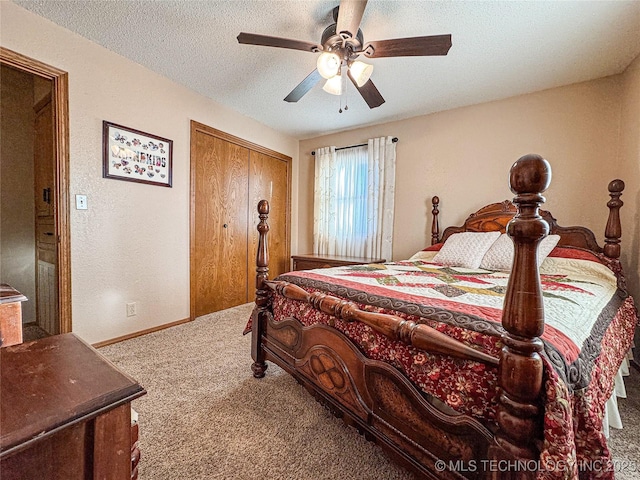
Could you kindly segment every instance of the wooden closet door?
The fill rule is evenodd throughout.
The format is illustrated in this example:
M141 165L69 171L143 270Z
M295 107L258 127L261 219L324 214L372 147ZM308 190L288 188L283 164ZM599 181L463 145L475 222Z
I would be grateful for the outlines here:
M247 274L247 220L248 198L247 193L249 150L209 134L200 128L192 132L192 181L195 185L193 202L192 249L192 270L191 274L192 302L195 306L195 317L245 303L247 298L248 281Z
M249 202L250 214L248 279L255 279L256 273L256 259L258 235L257 228L259 220L257 210L257 205L260 200L264 199L268 200L270 205L268 242L269 248L269 278L273 279L282 273L290 271L289 248L289 202L290 162L251 150L250 155L249 184ZM252 282L248 295L247 301L253 301L255 297L255 282Z

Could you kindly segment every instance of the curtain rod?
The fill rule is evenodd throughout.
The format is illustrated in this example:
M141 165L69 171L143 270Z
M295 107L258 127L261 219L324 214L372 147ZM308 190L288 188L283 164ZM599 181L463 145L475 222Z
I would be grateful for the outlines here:
M350 148L354 148L358 147L367 146L368 144L369 143L365 143L363 144L353 145L349 146L339 147L335 149L336 151ZM392 140L393 143L397 143L398 142L398 138L397 137L393 137ZM313 155L314 157L316 153L315 150L311 152L312 157Z

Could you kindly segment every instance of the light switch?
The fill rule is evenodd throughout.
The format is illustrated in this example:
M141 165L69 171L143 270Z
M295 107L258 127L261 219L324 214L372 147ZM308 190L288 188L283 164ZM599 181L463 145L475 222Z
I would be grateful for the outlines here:
M88 209L87 200L87 196L85 195L76 195L76 209L80 210L84 210Z

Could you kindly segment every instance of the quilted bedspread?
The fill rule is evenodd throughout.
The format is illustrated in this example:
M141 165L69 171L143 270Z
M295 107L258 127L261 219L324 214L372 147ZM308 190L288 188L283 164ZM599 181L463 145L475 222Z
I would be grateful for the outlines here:
M545 310L544 353L545 370L544 387L544 442L538 472L538 478L613 478L613 466L602 430L603 405L612 393L614 378L625 354L631 346L638 317L633 301L627 294L618 262L578 249L556 248L540 268ZM362 309L395 315L428 325L472 347L498 357L502 344L500 338L504 331L501 324L502 307L509 273L445 266L429 262L430 252L425 252L422 258L392 263L333 268L287 273L277 279L296 284L309 291L320 291L356 302ZM394 365L425 392L438 398L456 410L491 422L495 420L497 400L497 369L480 363L431 354L389 339L358 322L348 323L338 320L334 325L359 346L365 356ZM273 306L276 321L294 316L306 325L330 322L329 317L306 304L274 295Z

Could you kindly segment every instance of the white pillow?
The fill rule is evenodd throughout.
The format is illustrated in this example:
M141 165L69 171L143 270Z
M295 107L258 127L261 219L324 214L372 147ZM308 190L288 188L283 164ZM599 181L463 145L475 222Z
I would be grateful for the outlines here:
M487 270L506 271L511 271L514 254L514 247L513 242L507 234L502 234L495 242L486 253L480 264L480 268ZM538 248L538 268L544 260L556 246L560 239L560 235L547 235L541 242Z
M473 269L479 267L485 254L491 246L500 236L500 232L496 231L494 232L464 232L453 234L447 239L437 255L433 258L433 262L445 265L456 266Z

